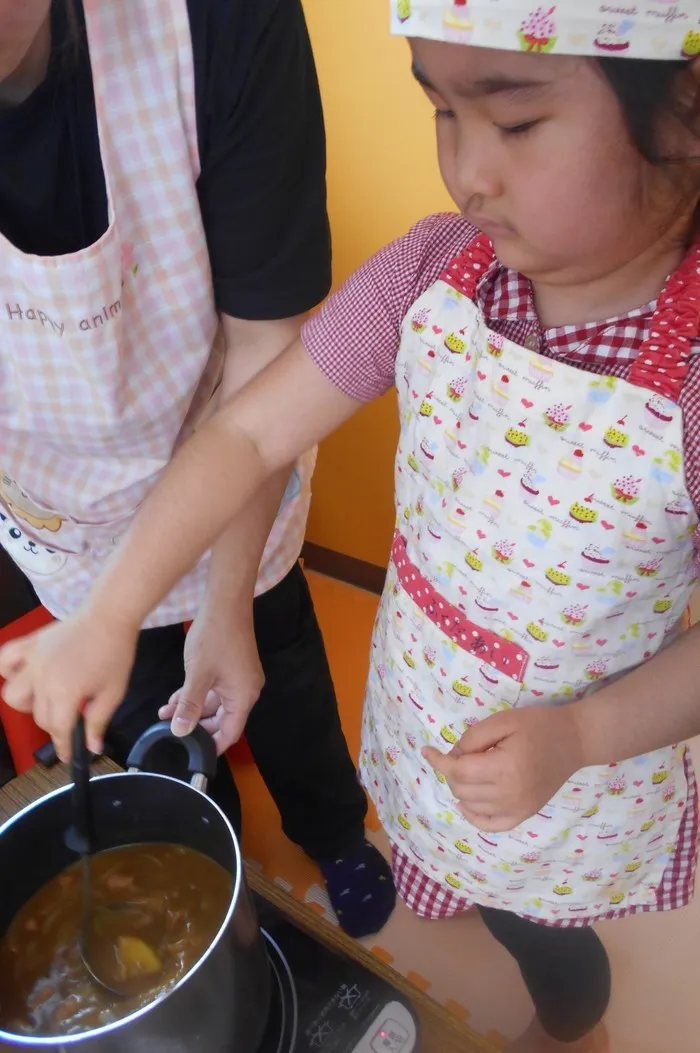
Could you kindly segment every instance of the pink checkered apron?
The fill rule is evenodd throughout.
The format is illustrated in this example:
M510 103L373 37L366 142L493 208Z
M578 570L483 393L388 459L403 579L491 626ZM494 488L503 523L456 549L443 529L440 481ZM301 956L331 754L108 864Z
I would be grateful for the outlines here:
M199 169L191 40L185 0L132 0L129 4L84 0L109 214L107 229L99 241L74 254L53 258L25 255L0 236L3 288L0 300L0 542L30 578L46 608L63 617L84 601L93 581L176 448L209 410L222 372L223 341L213 297L208 256L196 192ZM262 563L258 592L271 588L287 573L300 552L308 507L313 456L302 458L290 483ZM194 617L204 592L206 559L178 585L146 624L163 625Z
M392 842L397 886L410 906L435 917L474 904L506 909L548 925L580 925L620 914L682 905L692 891L697 845L697 807L695 779L685 745L669 746L642 757L578 771L537 814L507 834L484 834L463 818L444 778L427 767L420 750L430 744L447 753L473 725L492 714L527 705L556 705L582 698L648 659L675 638L697 579L692 539L699 522L683 478L683 420L677 401L700 322L700 250L693 250L661 295L650 332L627 381L587 374L562 361L546 359L492 332L474 301L476 285L493 260L492 244L482 235L415 304L404 321L396 368L402 427L396 463L397 525L386 586L375 629L363 729L361 775Z

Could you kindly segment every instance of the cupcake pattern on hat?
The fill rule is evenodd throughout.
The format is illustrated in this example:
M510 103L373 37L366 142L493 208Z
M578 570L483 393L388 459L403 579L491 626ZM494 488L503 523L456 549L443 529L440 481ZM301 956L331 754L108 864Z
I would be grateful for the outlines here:
M556 4L549 7L545 5L532 10L521 23L517 36L522 50L533 52L551 52L557 43L557 33L556 22L553 16L556 10Z
M665 59L691 59L700 54L700 31L697 7L693 0L653 0L645 5L601 5L580 0L511 0L506 5L500 0L390 0L391 30L395 34L505 50L542 54L557 53L561 54L610 57L622 60L626 58Z
M631 34L635 27L634 19L627 18L619 22L610 22L602 24L594 40L594 45L601 53L609 55L620 55L629 50L631 43Z

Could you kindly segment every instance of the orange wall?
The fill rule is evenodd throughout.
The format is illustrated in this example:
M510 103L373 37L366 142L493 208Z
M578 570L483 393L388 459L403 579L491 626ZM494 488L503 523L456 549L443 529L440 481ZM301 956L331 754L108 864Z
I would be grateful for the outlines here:
M407 42L389 38L387 0L304 0L323 92L329 148L329 201L334 243L334 277L336 285L380 247L406 231L421 216L453 207L440 180L435 159L434 132L430 107L410 78ZM393 393L365 409L323 444L315 477L313 501L307 537L313 542L369 562L385 565L393 526L393 459L398 431Z

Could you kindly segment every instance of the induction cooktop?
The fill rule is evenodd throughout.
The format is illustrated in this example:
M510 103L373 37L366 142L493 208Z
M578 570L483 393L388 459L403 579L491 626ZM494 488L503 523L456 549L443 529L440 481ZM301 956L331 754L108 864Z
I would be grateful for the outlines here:
M267 943L273 978L273 995L267 1030L258 1053L418 1053L418 1024L410 1001L390 985L350 958L331 950L298 928L265 900L255 897L263 934Z

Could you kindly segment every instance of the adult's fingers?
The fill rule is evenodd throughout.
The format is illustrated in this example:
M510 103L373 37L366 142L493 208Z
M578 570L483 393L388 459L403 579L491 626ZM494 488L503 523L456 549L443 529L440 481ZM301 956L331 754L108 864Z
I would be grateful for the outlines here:
M200 725L212 738L216 739L216 735L219 730L223 712L220 708L213 716L200 721Z
M209 721L215 717L220 704L218 693L212 690L208 692L202 710L200 721L204 726L205 721ZM182 687L173 694L168 702L158 710L159 719L166 721L172 720L182 693Z
M201 719L210 684L201 678L190 668L187 673L184 685L177 693L177 698L171 721L171 728L174 735L180 737L190 734L194 729Z
M161 721L170 721L175 711L180 692L180 688L179 690L172 695L167 703L159 708L158 712L158 716Z
M239 741L245 729L248 713L245 709L239 707L234 710L228 710L223 705L218 730L214 733L214 738L219 754L223 753L233 745Z

